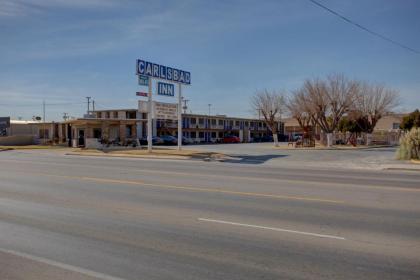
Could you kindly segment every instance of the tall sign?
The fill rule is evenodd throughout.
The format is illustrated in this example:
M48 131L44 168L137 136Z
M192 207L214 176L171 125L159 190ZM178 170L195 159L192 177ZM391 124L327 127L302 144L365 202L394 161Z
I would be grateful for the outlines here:
M152 79L161 80L177 83L178 85L178 102L177 106L178 108L177 112L178 124L178 149L180 150L182 146L182 117L181 113L182 101L182 94L181 85L191 85L191 73L183 70L154 63L149 62L141 59L137 59L136 64L136 74L138 78L139 85L148 85L148 101L147 105L148 119L147 125L148 129L147 135L148 147L148 151L152 152L152 104L153 100L152 95ZM158 82L158 94L162 95L171 96L175 96L175 89L173 84ZM173 111L167 106L166 116L172 115Z

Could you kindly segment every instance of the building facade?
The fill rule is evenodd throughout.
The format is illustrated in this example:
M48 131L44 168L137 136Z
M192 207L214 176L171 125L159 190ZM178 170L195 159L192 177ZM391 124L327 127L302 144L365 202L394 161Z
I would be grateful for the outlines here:
M69 120L61 123L59 129L62 142L67 142L71 146L76 147L80 146L97 147L101 145L104 138L109 143L129 144L147 136L147 114L135 109L120 109L116 110L98 110L93 112L86 118L81 118L73 120ZM217 115L213 116L196 114L182 114L183 136L190 139L195 143L213 143L220 142L226 136L234 135L240 138L241 142L250 142L255 138L259 138L271 135L270 131L263 120L243 118L235 118L224 115ZM152 128L153 136L158 136L169 135L176 136L178 123L177 120L167 119L153 119L152 124ZM278 127L280 135L284 133L284 126L282 122L278 122Z

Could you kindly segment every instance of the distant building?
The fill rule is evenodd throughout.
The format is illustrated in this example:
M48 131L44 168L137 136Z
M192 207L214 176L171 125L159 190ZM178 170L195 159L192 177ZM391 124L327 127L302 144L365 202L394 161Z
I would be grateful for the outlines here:
M404 116L408 115L409 114L390 114L385 116L380 119L375 127L375 131L389 131L387 132L395 131L393 132L398 131L400 130L400 126L402 122Z
M44 123L37 121L14 120L10 120L8 126L3 129L0 138L0 145L28 145L41 143L45 141L46 143L50 143L54 141L54 132L57 131L58 123L50 122Z

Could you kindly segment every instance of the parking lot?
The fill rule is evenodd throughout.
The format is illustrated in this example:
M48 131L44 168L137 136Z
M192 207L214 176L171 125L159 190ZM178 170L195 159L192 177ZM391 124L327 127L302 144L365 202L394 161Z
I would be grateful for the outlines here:
M247 164L258 164L270 166L303 168L306 167L350 169L367 169L378 170L390 168L406 169L416 169L420 166L407 162L395 160L396 147L374 148L367 148L363 147L344 149L330 149L292 148L287 146L287 143L281 142L279 148L274 148L272 143L246 143L242 144L190 145L182 147L185 149L199 150L223 153L232 157L231 161L235 161Z

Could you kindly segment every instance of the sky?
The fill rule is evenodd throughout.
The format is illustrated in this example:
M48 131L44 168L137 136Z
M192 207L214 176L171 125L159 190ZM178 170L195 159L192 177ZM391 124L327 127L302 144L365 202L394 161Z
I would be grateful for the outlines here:
M182 89L191 112L209 114L209 103L211 114L226 114L230 116L251 117L255 115L250 106L250 98L258 90L264 89L281 91L287 94L300 87L306 78L322 78L335 73L343 74L350 78L382 84L399 91L401 98L400 112L410 111L420 107L420 55L378 38L346 22L306 0L176 0L170 1L156 0L0 0L0 116L27 119L42 115L42 101L46 101L46 119L60 121L64 112L79 118L87 111L86 95L95 99L96 109L137 108L136 91L146 91L144 87L138 85L135 73L136 59L142 59L191 72L191 85ZM420 0L318 0L323 4L360 24L403 44L420 51ZM161 102L176 102L176 98L158 97Z

